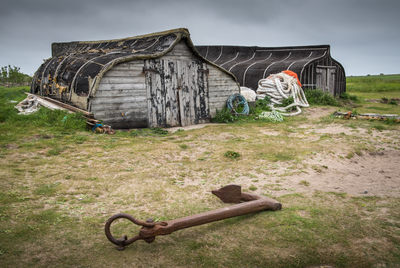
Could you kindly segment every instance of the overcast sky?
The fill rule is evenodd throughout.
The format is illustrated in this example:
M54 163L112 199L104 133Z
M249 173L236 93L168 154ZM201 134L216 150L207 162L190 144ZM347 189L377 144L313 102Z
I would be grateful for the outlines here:
M44 60L51 56L51 42L115 39L182 27L189 28L194 45L292 46L330 44L332 57L342 63L347 75L354 75L399 73L400 54L398 49L400 45L400 0L279 0L275 1L265 0L132 0L0 0L0 66L9 65L19 66L23 72L32 75Z

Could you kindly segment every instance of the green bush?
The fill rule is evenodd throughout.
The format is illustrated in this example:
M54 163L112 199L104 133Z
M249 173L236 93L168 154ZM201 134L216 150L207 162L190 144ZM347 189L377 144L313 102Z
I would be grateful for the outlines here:
M225 107L221 110L217 110L216 114L211 120L212 122L217 123L228 123L232 122L237 121L239 117L235 115L233 115L229 109Z
M307 100L310 105L322 105L339 106L339 102L329 93L323 91L319 89L307 89L309 90L305 90L305 95Z
M285 107L293 103L294 101L293 97L292 96L286 99L283 99L282 104L276 106L281 107Z
M271 101L269 97L267 96L263 99L257 99L255 105L255 107L259 108L264 109L270 110L269 106L271 103Z
M252 107L250 107L250 111L249 114L252 115L256 115L256 116L265 111L271 111L271 108L268 106L272 103L271 102L269 97L265 97L264 99L260 99L256 100L255 105Z

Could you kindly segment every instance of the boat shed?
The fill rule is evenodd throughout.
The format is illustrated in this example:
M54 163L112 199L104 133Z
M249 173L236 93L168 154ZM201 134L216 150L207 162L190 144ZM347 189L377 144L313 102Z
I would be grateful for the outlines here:
M346 89L345 71L342 65L330 56L330 45L320 45L316 46L273 47L220 46L195 46L203 57L234 74L241 86L257 90L259 80L267 77L271 74L279 73L284 70L290 70L296 72L305 89L321 89L335 96L340 96Z
M182 28L162 32L116 40L94 41L82 41L52 44L52 56L43 63L34 75L31 87L31 93L53 98L93 113L94 117L115 128L160 127L184 126L207 122L215 114L217 109L222 109L230 95L241 91L234 75L225 69L207 60L198 53L191 40L188 30Z

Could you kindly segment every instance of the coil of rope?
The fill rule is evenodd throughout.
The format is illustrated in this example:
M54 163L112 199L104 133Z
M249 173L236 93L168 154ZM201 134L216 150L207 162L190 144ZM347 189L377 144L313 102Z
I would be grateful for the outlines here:
M248 115L249 113L249 108L248 104L246 100L241 94L237 93L236 93L232 95L227 99L227 108L236 115ZM243 105L243 109L240 111L238 111L241 105Z
M297 115L301 113L301 107L309 107L308 102L301 87L301 85L297 78L297 75L289 74L287 73L294 73L289 71L284 71L277 74L273 74L264 79L262 79L258 82L257 97L259 99L263 99L267 96L270 98L271 102L270 106L273 111L279 111L282 115L287 116L292 116ZM281 105L284 99L288 99L289 97L293 97L293 103L292 103L285 107L275 107L275 105ZM296 108L296 111L290 112L293 106Z

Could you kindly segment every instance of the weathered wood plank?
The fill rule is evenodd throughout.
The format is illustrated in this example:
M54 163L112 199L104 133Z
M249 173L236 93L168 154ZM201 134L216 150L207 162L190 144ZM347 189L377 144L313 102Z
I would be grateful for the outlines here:
M131 117L129 118L147 119L147 110L134 110L129 109L125 110L120 110L111 112L107 111L96 112L95 115L96 116L100 116L103 120L106 119L114 120L117 119L126 118Z
M144 65L140 65L136 66L116 66L112 68L112 71L127 71L134 72L138 75L143 75L143 69ZM111 70L104 75L107 76L108 76L108 74Z
M189 92L188 96L189 100L189 104L188 106L190 118L188 121L189 125L196 124L198 121L198 115L197 111L200 109L199 90L200 85L198 83L198 77L199 73L197 72L199 68L198 63L193 60L192 61L186 63L186 80L189 87Z
M190 58L184 55L180 56L165 56L164 55L163 60L178 61L182 61L195 60L195 58Z
M117 90L104 90L96 92L96 98L102 98L113 97L134 96L146 96L146 90L134 90L128 89L124 90L121 89Z
M213 102L225 100L230 96L231 96L230 92L229 94L219 94L211 95L210 93L210 99L209 101L210 103Z
M215 78L209 77L209 79L210 83L215 84L220 84L225 85L223 84L228 84L237 85L230 80L222 77L213 77Z
M161 79L160 73L163 73L163 68L162 63L160 59L153 60L146 60L145 65L146 69L153 70L157 72L149 71L146 72L146 85L148 88L148 92L150 93L148 97L148 123L149 127L156 127L165 126L165 81Z
M145 84L143 83L138 83L136 84L100 84L98 90L98 91L107 90L145 90L146 88Z
M209 96L210 98L214 98L224 96L228 96L232 95L232 91L230 90L226 90L224 91L219 91L209 92Z
M192 52L188 46L183 42L185 41L182 41L176 45L173 50L166 55L167 56L185 56L190 58L194 57L193 53Z
M101 84L137 84L135 83L141 84L145 84L145 80L144 76L139 76L141 77L135 76L129 76L125 77L121 76L119 77L103 77L101 81Z
M93 105L92 103L91 112L95 112L107 110L114 110L133 109L139 106L135 103L114 103L110 104L98 104L100 105L95 104ZM145 108L144 106L143 108Z
M107 74L106 77L127 77L131 76L134 77L140 75L142 75L141 72L140 72L136 70L117 70L111 69L105 74Z
M126 63L119 64L114 66L112 69L116 71L134 70L139 71L137 72L142 72L144 65L144 61L142 60L137 60L139 61L134 61Z
M188 82L186 65L187 67L187 62L178 61L178 78L180 87L179 94L180 111L181 123L182 126L186 126L191 124L190 97L190 90Z
M334 97L335 95L335 89L336 71L336 67L332 67L327 69L327 89Z
M204 120L208 120L209 118L209 86L208 84L207 73L202 71L197 73L199 74L198 81L199 86L200 112L198 118L199 121ZM206 63L201 63L199 67L202 69L200 70L204 70L208 67Z
M144 102L148 99L147 98L146 96L140 96L136 97L130 96L127 97L125 96L121 97L117 97L101 98L94 98L92 101L92 105L97 104L114 104L118 105L124 103L131 103L137 105L142 102Z
M165 98L166 112L165 117L166 115L166 126L179 126L180 122L178 102L178 96L177 91L178 87L177 80L177 61L164 60L164 76L166 80L165 83L166 93Z

